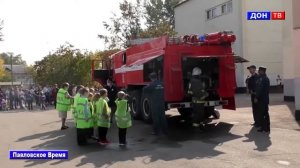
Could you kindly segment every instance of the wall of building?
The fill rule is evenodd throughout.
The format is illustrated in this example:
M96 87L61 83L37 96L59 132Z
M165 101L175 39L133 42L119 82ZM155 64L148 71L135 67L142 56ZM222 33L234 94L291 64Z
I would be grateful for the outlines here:
M300 120L300 65L299 67L300 59L300 29L295 29L293 33L294 34L293 39L294 56L295 60L294 65L295 63L295 77L294 81L295 91L295 100L296 118L298 120Z
M285 12L286 12L286 19L283 23L283 35L282 33L283 42L282 47L283 45L283 73L284 93L284 99L287 101L293 101L294 99L294 74L294 60L292 44L293 30L293 6L292 1L286 1L286 3L283 3L283 7Z
M244 70L246 70L246 67L251 64L254 64L258 66L263 66L267 67L267 72L270 79L271 85L278 85L276 80L278 75L283 76L283 70L282 66L283 56L283 41L282 37L283 27L283 21L248 21L246 17L248 11L283 11L283 1L286 2L285 0L278 0L274 1L266 0L252 0L248 1L243 1L242 14L245 17L242 17L243 27L243 56L251 62L244 65Z
M294 69L295 77L294 83L295 89L295 107L296 111L295 112L295 116L297 120L300 120L300 65L299 67L300 59L300 17L299 19L300 11L300 1L298 0L293 0L293 19L294 24L293 39L293 55L295 60L294 63L295 71Z
M232 0L232 12L225 14L210 20L207 20L206 15L206 10L221 4L228 2L230 0L189 0L188 2L184 3L179 6L175 8L175 29L179 35L192 34L201 34L225 30L232 30L237 37L236 41L233 45L233 49L236 55L243 56L242 45L242 31L241 16L242 18L241 11L241 0ZM244 72L243 65L237 63L236 77L237 75L237 86L241 87L245 86Z

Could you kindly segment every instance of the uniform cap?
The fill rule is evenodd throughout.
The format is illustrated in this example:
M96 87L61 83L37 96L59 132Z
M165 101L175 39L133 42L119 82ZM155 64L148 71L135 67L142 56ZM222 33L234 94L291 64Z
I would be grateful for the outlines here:
M266 71L268 69L262 66L260 66L259 69L260 70Z
M256 69L256 66L254 65L250 65L252 66L248 66L247 69Z

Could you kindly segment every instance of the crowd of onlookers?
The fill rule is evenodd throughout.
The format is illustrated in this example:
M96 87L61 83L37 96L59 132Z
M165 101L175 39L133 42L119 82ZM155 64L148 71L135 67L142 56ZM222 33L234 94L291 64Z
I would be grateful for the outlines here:
M29 110L38 109L44 110L49 106L54 105L55 108L56 100L57 93L59 89L59 88L57 84L56 84L52 86L33 86L29 88L24 88L20 86L16 86L4 89L0 87L0 110L4 110L25 109ZM76 89L75 85L71 85L71 86L68 91L70 95L75 95ZM92 88L92 90L97 91L98 89L93 90L95 89Z
M57 85L53 85L55 86L42 86L44 87L38 86L32 87L28 89L22 88L24 87L17 86L6 89L1 89L0 87L0 108L1 110L5 110L24 109L33 110L34 106L36 108L41 108L39 109L45 110L47 106L52 105L55 103L56 96L58 89Z

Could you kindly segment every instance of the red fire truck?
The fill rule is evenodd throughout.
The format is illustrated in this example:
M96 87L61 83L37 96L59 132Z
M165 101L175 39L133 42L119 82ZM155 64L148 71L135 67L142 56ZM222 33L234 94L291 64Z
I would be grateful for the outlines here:
M188 35L180 38L162 37L149 40L141 44L134 44L127 49L111 55L109 60L100 61L94 60L92 64L92 74L93 80L97 81L105 85L108 78L113 79L117 87L121 89L126 89L132 99L130 105L134 118L141 118L146 121L151 121L151 103L149 98L143 94L143 89L150 81L149 74L155 72L160 80L164 82L164 98L166 106L166 110L176 107L181 115L190 115L192 108L191 97L188 93L188 88L192 70L195 66L201 68L202 73L210 77L212 82L212 86L206 90L210 95L205 99L206 113L213 111L215 106L223 106L224 109L230 109L235 110L235 100L234 96L236 87L235 68L235 60L231 45L236 39L232 33L226 31L208 34L200 36L196 35ZM100 69L94 68L100 64Z

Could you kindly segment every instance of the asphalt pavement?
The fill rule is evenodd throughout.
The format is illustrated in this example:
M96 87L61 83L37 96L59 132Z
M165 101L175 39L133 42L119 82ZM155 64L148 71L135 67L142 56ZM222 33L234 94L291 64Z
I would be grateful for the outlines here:
M152 168L156 167L171 168L177 167L194 168L278 168L284 167L300 168L300 122L295 121L293 115L294 108L292 103L283 102L283 94L271 94L270 114L271 120L271 134L257 132L250 124L253 122L250 104L250 98L244 94L236 95L236 102L238 107L236 111L224 110L220 110L221 118L207 125L204 132L198 129L192 129L183 122L176 110L171 110L167 112L169 131L168 136L163 136L157 137L151 134L151 126L140 121L134 121L134 126L128 130L128 148L119 148L118 141L117 130L115 124L109 131L108 136L112 143L105 147L93 142L86 146L82 147L78 147L76 143L76 131L73 120L69 117L67 123L71 128L61 131L60 128L60 121L57 113L54 109L49 109L45 111L37 110L31 112L19 110L15 111L0 111L0 126L1 130L0 147L0 167L10 168L19 167L61 167L65 168L82 167L95 167L137 168L147 167ZM69 151L69 160L9 160L9 150L20 150L22 149L61 149Z

